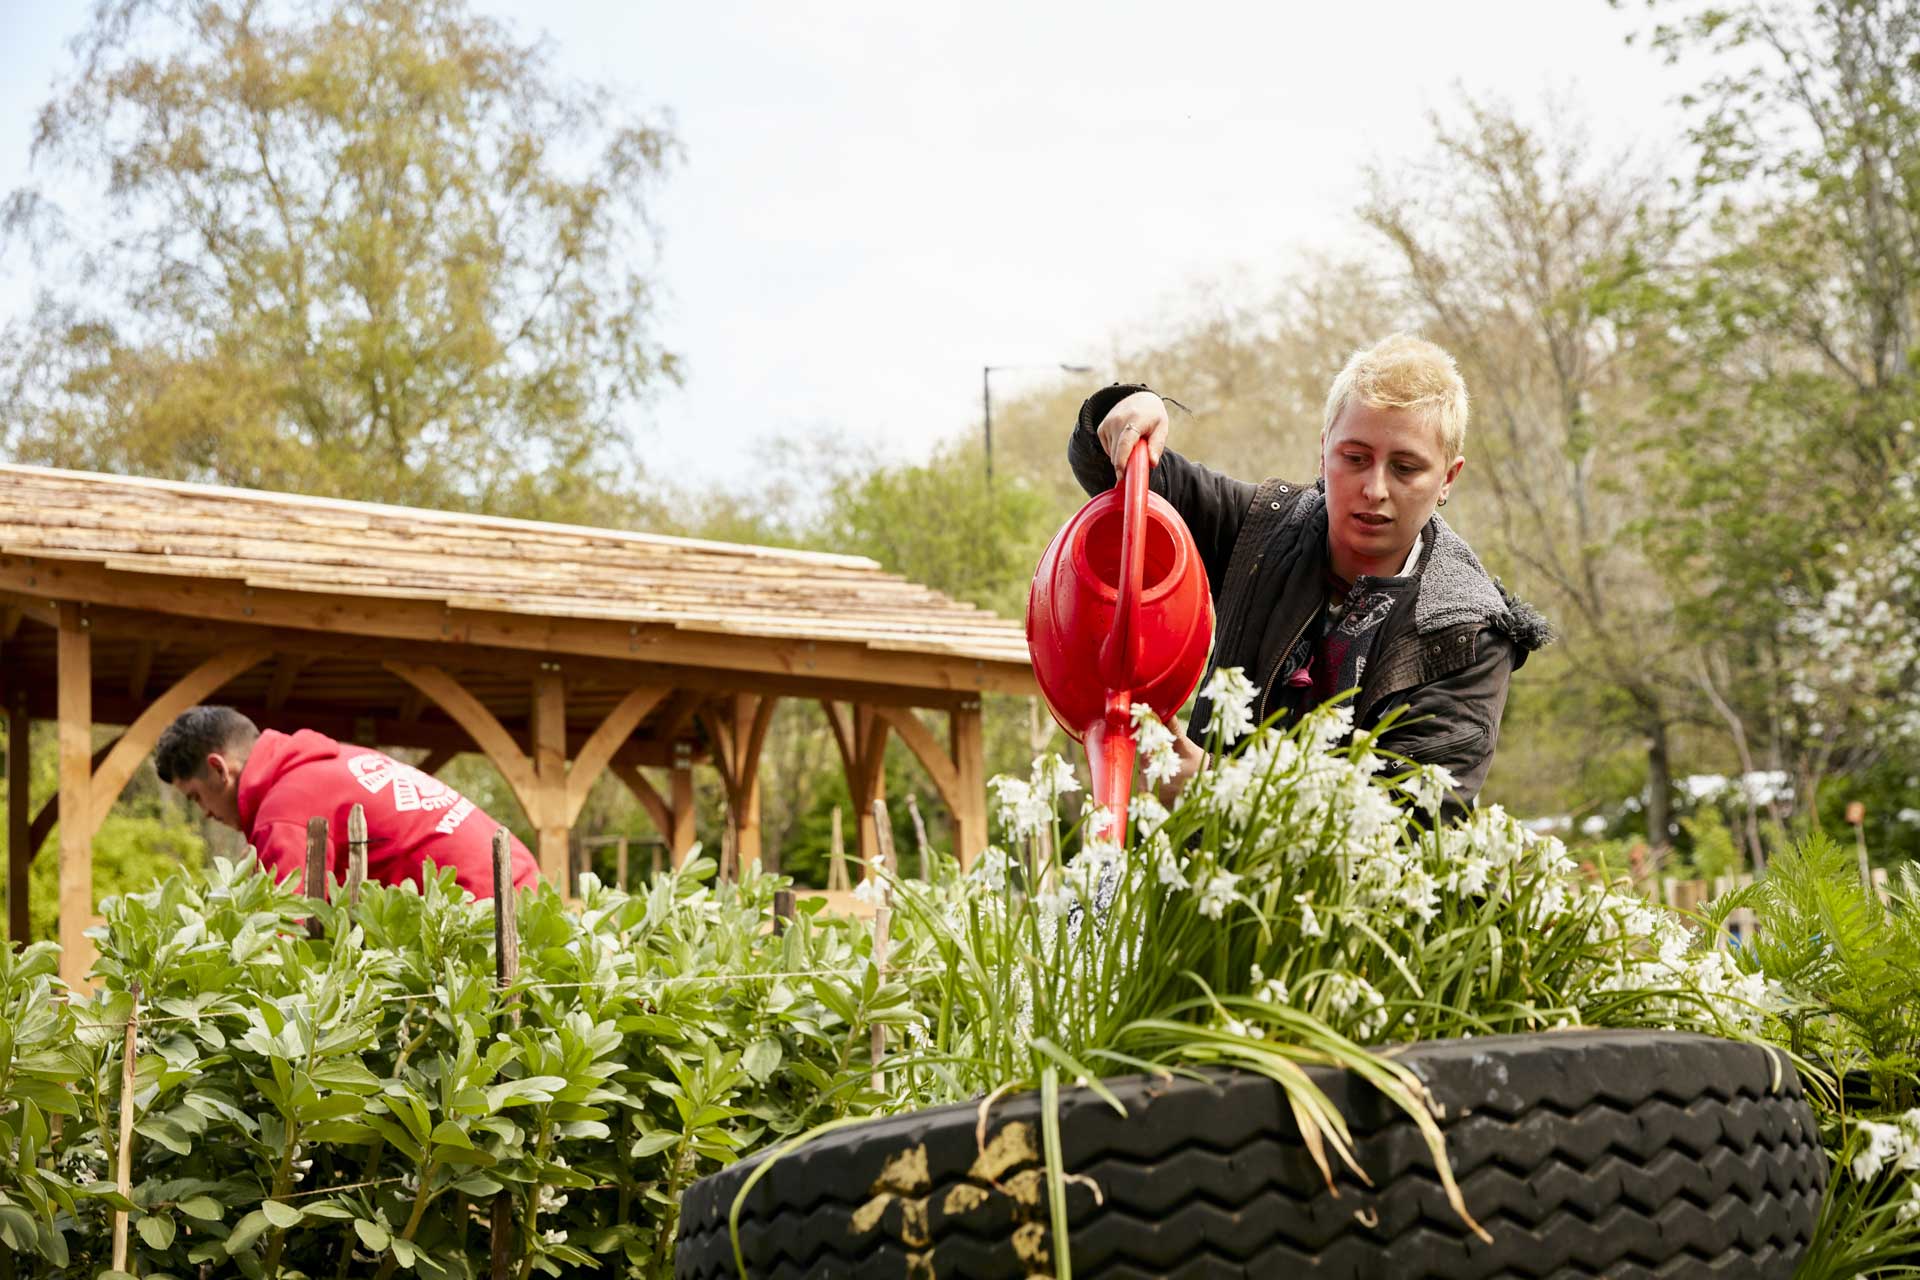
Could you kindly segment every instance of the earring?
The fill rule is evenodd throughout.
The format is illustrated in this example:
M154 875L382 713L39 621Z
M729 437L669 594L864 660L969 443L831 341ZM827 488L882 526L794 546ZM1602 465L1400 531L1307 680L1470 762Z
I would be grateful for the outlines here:
M1437 505L1443 507L1447 504L1448 498L1443 496L1439 501Z

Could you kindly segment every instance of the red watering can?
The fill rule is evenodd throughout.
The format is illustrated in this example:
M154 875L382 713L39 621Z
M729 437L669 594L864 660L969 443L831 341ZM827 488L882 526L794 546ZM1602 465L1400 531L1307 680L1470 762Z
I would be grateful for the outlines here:
M1206 571L1187 526L1171 505L1148 489L1149 462L1144 440L1136 445L1115 488L1092 499L1062 527L1041 557L1030 592L1026 629L1036 679L1051 712L1068 734L1085 745L1093 777L1093 799L1115 814L1114 837L1124 839L1136 751L1131 705L1145 702L1162 721L1170 721L1202 679L1210 649L1214 618Z

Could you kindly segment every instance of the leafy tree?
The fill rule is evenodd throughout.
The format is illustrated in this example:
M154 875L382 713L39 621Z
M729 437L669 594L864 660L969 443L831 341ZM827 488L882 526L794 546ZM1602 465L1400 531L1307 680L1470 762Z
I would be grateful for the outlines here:
M630 410L676 366L651 335L653 296L644 269L647 196L676 145L664 128L627 119L605 92L562 81L535 47L456 0L333 0L313 6L247 0L102 0L76 46L76 69L38 118L33 153L79 196L65 208L37 187L13 191L4 208L11 243L35 247L45 280L32 315L12 326L0 372L0 446L14 459L433 506L615 521Z
M1900 0L1824 0L1804 6L1757 0L1731 5L1658 0L1650 43L1670 60L1705 54L1716 70L1690 102L1697 159L1690 196L1705 218L1681 267L1640 299L1640 332L1659 337L1639 351L1638 372L1660 394L1655 409L1669 424L1656 533L1673 569L1681 624L1715 642L1704 682L1741 753L1797 773L1804 812L1818 813L1821 778L1868 768L1887 743L1875 712L1888 699L1912 695L1913 671L1867 673L1845 658L1883 607L1898 616L1889 631L1911 630L1913 593L1899 590L1902 524L1883 513L1889 478L1912 473L1910 433L1920 405L1913 365L1920 312L1920 23L1920 11ZM1834 632L1860 622L1854 641Z
M1467 100L1459 120L1435 118L1429 160L1374 172L1361 220L1384 240L1418 327L1457 356L1476 406L1457 520L1476 532L1481 551L1510 566L1556 621L1564 643L1555 672L1572 687L1576 715L1645 744L1648 780L1647 833L1655 848L1671 842L1671 731L1687 688L1681 670L1687 644L1671 625L1670 597L1633 526L1650 508L1638 479L1641 393L1626 372L1630 338L1606 314L1607 298L1665 262L1677 233L1677 217L1662 204L1658 174L1636 158L1600 155L1577 117L1557 106L1542 125L1529 124L1510 108Z

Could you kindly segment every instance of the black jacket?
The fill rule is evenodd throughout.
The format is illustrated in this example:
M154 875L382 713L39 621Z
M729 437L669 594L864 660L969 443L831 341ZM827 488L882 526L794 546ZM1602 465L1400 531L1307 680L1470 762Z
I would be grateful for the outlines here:
M1371 729L1394 707L1406 708L1380 745L1415 761L1443 766L1455 777L1457 802L1470 805L1490 768L1512 671L1551 637L1548 625L1534 609L1509 595L1489 576L1467 544L1436 514L1423 531L1416 588L1396 606L1376 638L1355 702L1355 726ZM1322 487L1271 479L1258 486L1222 475L1167 449L1149 484L1185 518L1206 568L1216 610L1213 667L1242 667L1261 693L1256 712L1262 719L1285 705L1272 686L1292 645L1324 606L1328 566L1326 506ZM1097 438L1097 427L1116 402L1143 387L1113 385L1084 402L1067 451L1075 476L1090 496L1112 488L1116 475ZM1203 742L1211 710L1202 698L1187 731Z

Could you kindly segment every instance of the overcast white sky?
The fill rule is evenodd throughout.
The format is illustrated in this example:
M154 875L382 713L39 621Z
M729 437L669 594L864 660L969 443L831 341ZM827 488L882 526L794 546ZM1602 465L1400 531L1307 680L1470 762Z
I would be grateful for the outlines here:
M1200 280L1259 284L1280 278L1303 251L1351 246L1362 164L1405 155L1423 139L1425 112L1452 102L1456 86L1529 104L1561 91L1589 104L1599 141L1673 142L1681 80L1623 38L1638 19L1599 0L1397 0L1370 4L1220 3L757 3L584 0L473 0L529 34L546 32L563 71L616 84L642 106L670 112L686 154L661 193L663 340L686 359L687 379L634 424L653 473L699 482L753 469L764 439L831 428L888 457L916 457L941 438L978 427L982 364L1101 363L1115 336L1154 328ZM27 182L30 123L91 3L0 1L0 192ZM0 276L0 305L11 312L26 281L18 270ZM1041 374L995 374L997 396Z

